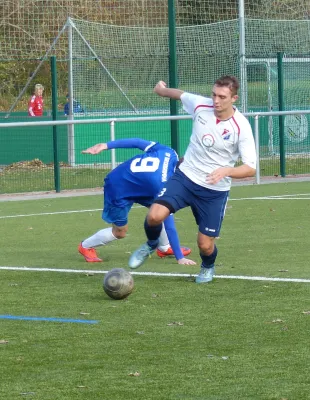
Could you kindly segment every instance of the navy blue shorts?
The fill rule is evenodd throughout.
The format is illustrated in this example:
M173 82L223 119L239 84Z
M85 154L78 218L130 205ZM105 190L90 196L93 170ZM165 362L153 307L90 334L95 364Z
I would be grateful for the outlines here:
M153 198L136 198L134 199L130 198L116 199L114 197L113 189L105 188L104 193L104 207L102 213L102 219L106 222L121 227L127 225L128 221L128 215L134 203L140 204L146 207L150 207L153 201Z
M176 173L170 178L157 197L154 202L157 203L162 204L169 208L172 213L189 206L191 208L197 224L201 233L211 237L215 237L219 236L220 231L225 212L226 206L228 199L229 191L219 191L206 188L199 185L193 182L184 174L180 170L176 170Z

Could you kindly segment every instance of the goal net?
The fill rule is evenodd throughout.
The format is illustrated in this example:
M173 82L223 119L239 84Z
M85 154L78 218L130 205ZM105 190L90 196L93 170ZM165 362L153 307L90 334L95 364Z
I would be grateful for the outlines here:
M153 94L153 88L156 82L160 79L169 83L169 35L168 28L121 27L79 20L71 20L72 34L73 86L74 95L83 105L85 109L91 112L102 112L115 115L119 112L129 114L160 114L169 112L169 102L158 97ZM238 29L237 20L212 24L177 28L178 80L181 88L195 92L209 94L211 86L216 78L223 74L232 74L239 75L238 43L234 38ZM211 37L216 37L216 40L207 40Z
M310 72L310 57L290 57L286 55L282 61L282 71L279 70L278 61L276 58L266 58L246 59L248 81L260 81L261 95L257 90L254 98L251 102L251 111L279 111L279 93L278 86L279 74L282 74L284 98L284 110L309 110ZM286 148L289 153L296 153L309 151L308 122L306 115L289 115L284 117L284 129ZM268 132L268 151L273 154L279 153L279 117L269 116L262 120Z
M160 78L169 84L169 24L167 0L117 0L113 1L79 0L29 0L17 1L9 0L0 5L0 35L3 45L0 49L0 70L3 82L0 86L1 98L13 105L10 110L24 109L33 85L28 83L36 76L46 86L45 97L48 108L50 92L49 69L42 67L41 59L48 65L49 55L56 55L58 62L58 86L59 103L64 102L68 89L87 114L110 116L129 115L155 115L169 113L169 100L153 95L153 87ZM288 59L310 59L310 19L309 2L304 0L289 1L217 0L175 0L177 73L179 87L192 92L209 95L214 80L224 74L234 74L240 79L242 88L237 106L243 111L278 110L277 75L277 66L275 62L278 52L283 52ZM302 109L308 107L309 63L305 61L291 62L284 60L285 109ZM260 119L261 148L267 152L278 153L278 118ZM303 151L308 145L308 136L303 133L297 134L286 120L288 126L287 143L289 152ZM18 101L23 102L23 106L14 108ZM244 19L240 10L243 3L244 9ZM303 126L307 124L301 116ZM242 35L242 21L245 29Z

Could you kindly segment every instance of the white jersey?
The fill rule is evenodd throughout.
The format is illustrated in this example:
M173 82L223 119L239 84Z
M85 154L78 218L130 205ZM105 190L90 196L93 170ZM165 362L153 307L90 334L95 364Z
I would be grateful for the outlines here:
M185 154L183 163L180 166L180 170L191 180L197 184L210 189L222 191L230 190L231 184L231 178L227 177L215 184L210 184L206 182L207 176L214 170L220 167L234 167L237 160L240 154L242 162L252 168L256 168L256 156L255 145L251 126L247 119L236 109L234 115L227 120L222 121L217 119L214 113L213 99L184 92L181 96L184 110L193 117L193 126L189 144Z

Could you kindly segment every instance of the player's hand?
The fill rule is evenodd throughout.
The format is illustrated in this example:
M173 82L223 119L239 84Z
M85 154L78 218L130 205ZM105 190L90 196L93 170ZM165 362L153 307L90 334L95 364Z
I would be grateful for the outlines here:
M186 258L182 258L182 259L177 260L178 264L181 265L196 265L196 262L190 259Z
M206 179L206 182L210 184L215 184L225 177L229 176L229 175L231 168L227 167L221 167L216 169L209 174Z
M160 94L162 89L164 89L168 86L167 85L164 81L159 81L154 88L154 92L158 94Z
M82 151L82 154L98 154L104 150L108 150L107 143L99 143L87 149Z

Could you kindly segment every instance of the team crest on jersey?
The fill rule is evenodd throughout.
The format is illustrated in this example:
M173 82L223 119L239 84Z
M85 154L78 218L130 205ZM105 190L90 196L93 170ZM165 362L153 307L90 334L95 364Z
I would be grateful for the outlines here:
M209 148L213 146L215 142L214 137L210 134L205 134L202 138L202 142L204 146Z
M230 130L224 129L222 134L223 140L229 140L229 139L231 135L232 134L228 131Z

